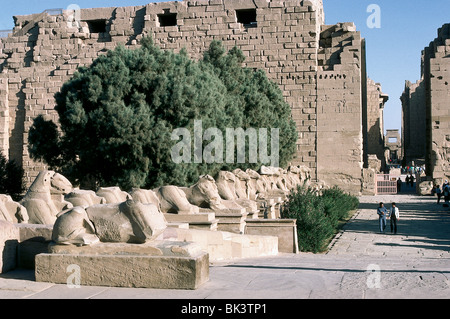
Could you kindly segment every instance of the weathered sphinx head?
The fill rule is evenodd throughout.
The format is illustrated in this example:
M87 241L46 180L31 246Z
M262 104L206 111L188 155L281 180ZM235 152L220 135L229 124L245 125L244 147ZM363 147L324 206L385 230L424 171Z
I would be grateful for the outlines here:
M198 182L194 185L193 190L193 194L197 199L197 201L202 200L209 205L210 208L215 209L221 209L225 208L221 202L221 198L219 194L217 186L213 177L209 175L203 175L205 176L200 176ZM197 206L202 206L201 204Z
M62 175L58 173L54 173L51 177L50 184L50 192L53 194L66 194L70 193L73 189L73 187L71 183L67 178Z
M73 187L70 181L62 175L53 171L47 170L39 173L39 174L31 186L29 190L33 192L46 192L50 191L51 194L66 194L70 193L73 189Z
M234 171L233 169L233 174L239 179L245 181L246 181L250 180L250 176L246 172L241 169L235 169Z
M235 183L236 177L232 172L226 171L221 171L217 174L216 181L216 185L218 189L219 196L224 199L227 200L232 200L236 199L235 191L234 186L235 188Z

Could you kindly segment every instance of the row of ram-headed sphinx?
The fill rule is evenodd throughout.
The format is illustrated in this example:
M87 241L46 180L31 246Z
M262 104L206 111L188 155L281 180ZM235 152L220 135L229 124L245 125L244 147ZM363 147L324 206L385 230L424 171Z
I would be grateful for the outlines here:
M190 187L180 187L171 185L159 187L151 190L145 189L133 189L126 193L118 187L101 187L97 191L74 189L68 179L53 171L44 171L39 174L20 202L13 202L10 196L0 195L0 219L16 223L44 224L53 225L53 241L59 244L89 245L98 242L118 242L141 243L154 239L162 233L168 225L163 214L197 214L202 209L209 209L213 211L237 208L245 208L248 212L256 210L260 203L275 197L285 200L290 191L298 186L310 182L310 170L302 166L291 166L287 169L262 166L259 172L248 170L221 171L214 177L208 175L200 176L198 181Z

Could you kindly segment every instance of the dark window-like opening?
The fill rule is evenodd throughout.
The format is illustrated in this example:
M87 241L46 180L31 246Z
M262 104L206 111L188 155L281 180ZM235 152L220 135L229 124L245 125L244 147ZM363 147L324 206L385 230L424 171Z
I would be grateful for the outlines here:
M102 33L106 32L106 20L91 20L89 21L85 21L87 22L90 33Z
M236 14L237 20L238 23L242 23L244 26L248 28L257 26L256 17L256 9L243 9L241 10L236 10Z
M177 14L168 12L168 10L166 10L165 9L164 14L158 14L158 18L160 27L175 26L177 25Z

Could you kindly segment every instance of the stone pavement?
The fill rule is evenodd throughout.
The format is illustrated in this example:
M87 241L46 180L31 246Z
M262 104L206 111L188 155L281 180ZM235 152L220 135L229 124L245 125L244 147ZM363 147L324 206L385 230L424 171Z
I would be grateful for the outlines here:
M375 298L392 299L411 299L422 298L445 299L450 297L450 211L437 204L434 198L409 195L394 195L390 196L360 197L360 210L336 237L330 245L329 253L317 255L307 253L293 254L281 254L275 257L258 258L214 263L210 268L210 281L196 290L165 290L126 288L94 287L69 288L65 285L35 282L33 271L17 270L0 275L0 298L61 299L71 298L114 299L247 299L371 299ZM379 234L376 209L380 201L384 201L389 209L391 201L395 201L400 210L399 230L397 235L390 234L389 223L386 234Z

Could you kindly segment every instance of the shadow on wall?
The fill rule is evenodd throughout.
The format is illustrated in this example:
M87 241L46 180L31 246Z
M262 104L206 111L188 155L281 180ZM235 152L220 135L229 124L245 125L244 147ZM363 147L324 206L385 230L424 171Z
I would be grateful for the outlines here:
M1 265L0 273L4 273L15 268L17 264L17 254L18 240L6 240L4 243L3 251L0 253L2 254L1 259L2 262Z

